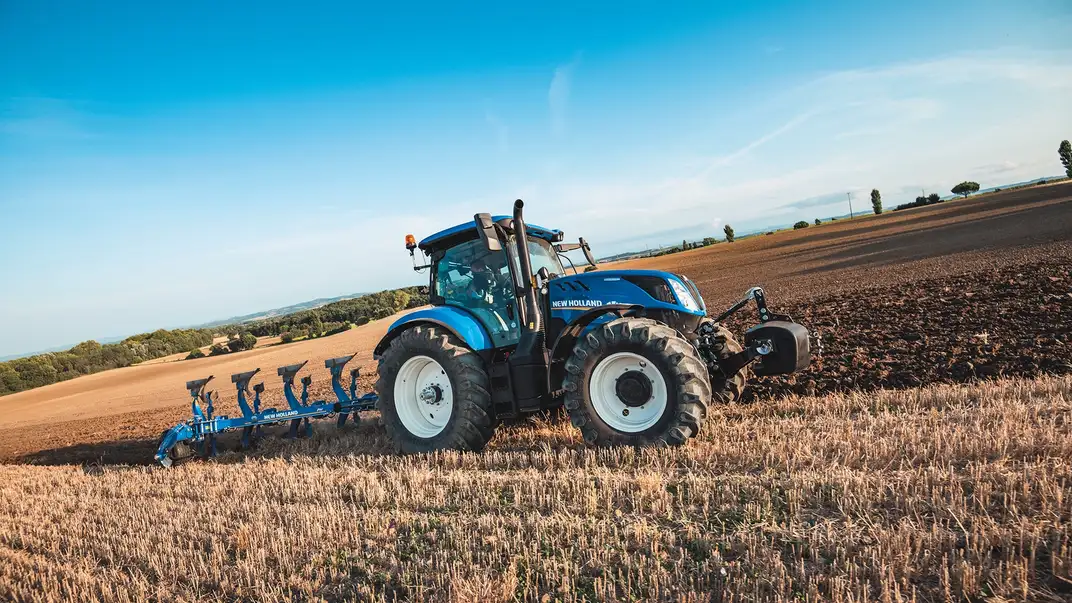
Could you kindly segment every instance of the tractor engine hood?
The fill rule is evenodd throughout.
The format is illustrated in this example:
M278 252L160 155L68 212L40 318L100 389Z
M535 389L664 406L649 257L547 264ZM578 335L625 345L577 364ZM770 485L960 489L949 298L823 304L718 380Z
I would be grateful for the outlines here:
M557 310L584 311L603 306L616 305L638 305L646 308L672 310L702 316L706 315L705 305L695 285L685 277L667 272L654 270L601 270L575 275L566 275L551 280L548 285L548 294L552 312Z

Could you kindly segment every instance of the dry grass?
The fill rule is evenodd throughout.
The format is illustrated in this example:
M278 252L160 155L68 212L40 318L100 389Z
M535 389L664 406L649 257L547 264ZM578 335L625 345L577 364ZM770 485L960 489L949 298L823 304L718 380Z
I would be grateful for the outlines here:
M310 441L269 444L254 457L229 454L214 462L187 464L172 471L114 466L88 472L79 467L0 466L0 599L17 601L252 600L429 600L433 601L666 600L1069 600L1072 589L1072 376L818 398L795 398L714 412L700 440L681 450L584 449L567 422L548 420L503 427L486 453L399 457L386 455L380 428L370 425L343 433L325 427Z

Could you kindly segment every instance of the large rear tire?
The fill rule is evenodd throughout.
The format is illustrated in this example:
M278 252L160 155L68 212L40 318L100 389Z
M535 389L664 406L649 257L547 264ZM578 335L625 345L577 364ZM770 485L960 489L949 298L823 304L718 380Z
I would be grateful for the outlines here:
M376 388L379 399L377 404L389 439L401 453L415 453L449 449L475 451L482 450L494 434L494 416L489 389L489 378L481 358L443 329L434 326L422 325L411 328L395 338L381 357Z
M655 445L679 446L699 433L711 398L711 387L706 366L693 346L669 326L649 319L621 318L595 329L580 339L566 363L565 396L564 403L573 423L581 432L586 443L597 446L612 445L650 446Z

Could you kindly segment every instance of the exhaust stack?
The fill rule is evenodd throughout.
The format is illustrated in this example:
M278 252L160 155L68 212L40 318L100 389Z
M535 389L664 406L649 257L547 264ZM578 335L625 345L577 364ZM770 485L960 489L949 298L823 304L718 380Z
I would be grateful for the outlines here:
M537 333L543 333L542 318L537 303L533 283L533 276L528 246L526 227L523 218L523 212L524 202L518 198L514 203L512 227L516 238L518 256L523 287L521 293L524 299L525 307L522 324L522 330Z

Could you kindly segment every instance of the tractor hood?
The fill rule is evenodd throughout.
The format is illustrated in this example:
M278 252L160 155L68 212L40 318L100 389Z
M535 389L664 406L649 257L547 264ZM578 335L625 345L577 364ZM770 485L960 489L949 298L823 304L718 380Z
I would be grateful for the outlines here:
M704 303L695 285L685 277L667 272L654 270L599 270L591 272L573 275L565 275L550 281L548 285L548 294L552 312L561 310L576 311L611 305L633 305L679 311L702 316L706 314Z

